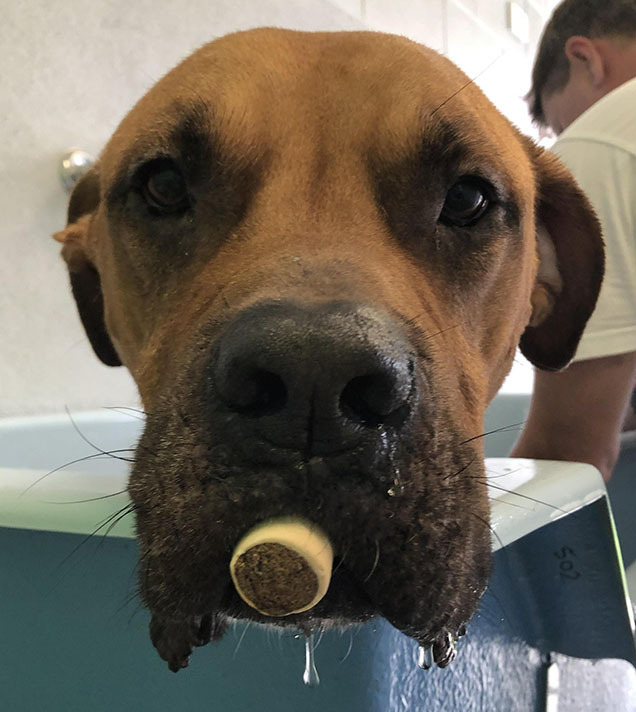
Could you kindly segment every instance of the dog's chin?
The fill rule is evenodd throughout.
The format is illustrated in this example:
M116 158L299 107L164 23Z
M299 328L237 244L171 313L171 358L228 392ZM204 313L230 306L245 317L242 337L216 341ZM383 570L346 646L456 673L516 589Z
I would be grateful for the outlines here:
M309 611L282 617L274 617L263 615L245 603L231 584L227 584L220 607L215 611L168 616L153 614L150 630L152 641L162 659L166 661L170 669L175 672L187 666L191 654L195 648L222 639L228 624L252 622L270 628L289 629L308 635L334 629L342 630L352 626L361 625L381 615L392 622L392 610L382 611L378 607L344 567L341 561L335 560L336 568L327 593L323 599ZM404 630L422 646L430 647L433 652L435 662L442 668L454 660L455 652L454 642L465 633L465 625L474 611L473 604L458 617L456 611L439 612L438 623L427 626L426 633ZM475 586L475 603L482 591Z

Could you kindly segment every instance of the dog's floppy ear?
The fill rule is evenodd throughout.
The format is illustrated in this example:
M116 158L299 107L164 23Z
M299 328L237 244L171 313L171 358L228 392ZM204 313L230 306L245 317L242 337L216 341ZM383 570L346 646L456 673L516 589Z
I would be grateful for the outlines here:
M94 351L103 363L110 366L120 366L121 362L107 331L105 323L103 298L99 274L90 259L86 247L90 221L100 202L100 190L98 170L93 167L75 186L70 198L67 215L67 227L54 235L55 239L63 244L62 254L67 264L73 295L75 299L81 320Z
M534 165L537 189L536 216L539 268L532 295L532 317L520 340L520 348L525 357L539 368L552 371L564 368L573 357L585 326L594 309L604 273L604 251L600 224L588 200L569 172L554 155L537 146L529 139L524 139Z

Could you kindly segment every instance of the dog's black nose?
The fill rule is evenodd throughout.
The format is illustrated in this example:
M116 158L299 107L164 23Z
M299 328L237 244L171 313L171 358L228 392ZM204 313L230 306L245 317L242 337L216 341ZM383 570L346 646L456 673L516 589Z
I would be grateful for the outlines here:
M398 323L386 314L367 307L340 302L307 307L285 302L260 304L243 311L228 325L216 343L211 373L214 396L241 421L240 429L246 438L256 437L281 447L310 451L312 455L326 454L354 446L362 431L378 427L400 429L409 421L415 396L415 381L409 343Z

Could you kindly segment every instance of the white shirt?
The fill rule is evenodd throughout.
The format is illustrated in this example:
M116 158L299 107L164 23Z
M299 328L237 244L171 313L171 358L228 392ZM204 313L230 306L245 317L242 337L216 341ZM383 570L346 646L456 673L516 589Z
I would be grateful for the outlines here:
M586 327L574 360L582 360L636 351L636 79L632 79L606 95L576 119L559 137L552 149L569 169L590 200L602 224L606 253L606 271L597 306Z

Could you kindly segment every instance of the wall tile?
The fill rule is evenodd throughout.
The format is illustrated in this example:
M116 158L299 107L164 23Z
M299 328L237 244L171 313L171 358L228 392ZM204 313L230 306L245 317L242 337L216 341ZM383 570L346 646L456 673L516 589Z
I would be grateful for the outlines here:
M363 16L365 22L370 29L404 35L414 40L427 45L437 50L442 50L444 46L444 29L443 10L444 0L390 0L364 0L365 12Z
M359 20L362 18L362 7L364 3L364 0L329 0L329 3L338 9Z

